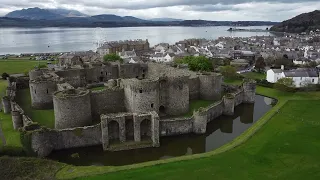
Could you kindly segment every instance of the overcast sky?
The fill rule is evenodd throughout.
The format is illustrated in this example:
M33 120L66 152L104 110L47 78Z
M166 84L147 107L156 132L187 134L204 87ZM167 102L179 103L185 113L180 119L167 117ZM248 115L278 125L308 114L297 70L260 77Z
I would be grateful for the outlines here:
M114 14L122 16L134 16L147 19L164 17L184 19L226 20L258 20L281 21L291 18L299 14L320 9L320 0L0 0L0 17L14 10L18 10L24 8L36 7L45 8L59 8L74 9L90 15L105 14Z

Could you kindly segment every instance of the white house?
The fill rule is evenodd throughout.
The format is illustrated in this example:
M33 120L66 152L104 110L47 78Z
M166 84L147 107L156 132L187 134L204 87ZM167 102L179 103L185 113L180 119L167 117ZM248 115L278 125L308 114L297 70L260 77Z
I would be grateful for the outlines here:
M283 78L290 78L293 80L295 88L296 87L302 87L308 84L319 84L319 76L317 71L313 69L304 69L288 70L284 70L284 69L283 65L281 69L271 69L267 71L267 78L266 78L268 82L275 83L280 79Z
M134 49L131 51L126 51L122 50L122 52L119 52L119 56L123 59L127 59L136 57L137 55Z
M155 54L150 56L150 60L152 60L158 62L172 62L174 59L174 54L164 53L157 53Z

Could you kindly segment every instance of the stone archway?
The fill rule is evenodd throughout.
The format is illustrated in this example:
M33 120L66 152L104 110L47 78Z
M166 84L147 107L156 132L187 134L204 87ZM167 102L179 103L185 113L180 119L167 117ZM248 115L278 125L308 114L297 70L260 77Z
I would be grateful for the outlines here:
M109 121L108 127L109 143L109 144L118 143L120 142L119 133L120 135L119 124L117 121L111 121L110 123Z
M134 141L134 126L133 117L131 116L127 117L125 117L125 121L126 141Z
M141 122L140 127L140 131L141 141L146 140L151 140L152 131L151 130L151 121L147 119L145 119Z

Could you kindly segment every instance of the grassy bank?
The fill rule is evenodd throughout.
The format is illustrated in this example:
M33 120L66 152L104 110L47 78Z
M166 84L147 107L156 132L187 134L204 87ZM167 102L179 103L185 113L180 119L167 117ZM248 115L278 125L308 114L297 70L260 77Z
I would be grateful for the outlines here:
M262 79L260 80L265 79L266 79L266 74L262 73L254 72L246 72L248 73L243 73L242 75L247 78L254 79Z
M11 180L15 179L24 180L47 179L45 180L54 179L55 174L60 168L64 166L64 164L52 161L40 159L32 158L12 158L4 156L5 157L0 157L0 171L1 179L6 180Z
M32 60L16 59L10 59L2 60L1 58L0 63L0 75L5 72L9 74L24 73L29 71L39 64L39 61ZM40 61L40 65L46 65L47 63L47 61Z

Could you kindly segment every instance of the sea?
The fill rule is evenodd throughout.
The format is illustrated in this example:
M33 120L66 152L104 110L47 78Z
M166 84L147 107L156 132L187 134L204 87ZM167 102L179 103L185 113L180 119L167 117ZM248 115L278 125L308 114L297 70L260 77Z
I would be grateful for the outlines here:
M239 37L262 36L272 36L273 34L269 32L254 32L250 31L242 32L233 32L227 31L230 27L225 26L205 27L182 27L170 26L168 27L131 27L109 28L0 28L0 55L9 54L34 53L63 52L96 50L98 46L107 41L112 41L142 39L148 39L151 46L161 43L168 43L173 44L178 41L191 38L197 38L216 39L219 37ZM257 29L265 29L271 27L265 26L251 26L249 27L242 27L240 28Z

